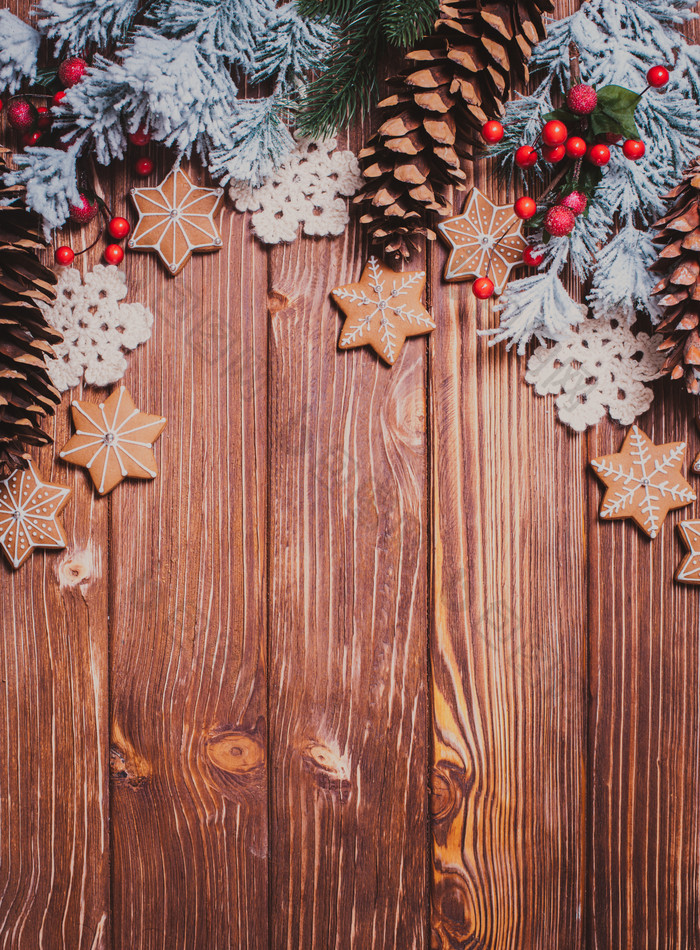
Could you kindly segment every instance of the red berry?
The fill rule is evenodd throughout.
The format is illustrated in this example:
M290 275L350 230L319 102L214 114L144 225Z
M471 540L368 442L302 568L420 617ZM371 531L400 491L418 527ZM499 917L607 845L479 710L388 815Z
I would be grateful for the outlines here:
M0 101L0 111L1 111L3 107L3 103L1 99Z
M147 157L143 157L136 160L134 164L134 169L137 175L141 177L146 177L153 171L154 165L153 160Z
M617 133L609 132L599 135L596 140L602 142L609 144L615 144L619 143L622 139L622 135Z
M124 252L121 246L117 244L110 244L105 247L104 254L104 258L108 263L117 265L121 263L124 257Z
M140 126L137 131L129 133L127 137L132 144L136 146L146 146L151 140L151 133ZM487 125L494 124L500 125L500 123L487 123ZM498 142L498 139L494 140Z
M494 289L494 284L488 277L482 277L476 279L473 284L472 289L475 296L479 299L488 299L493 295Z
M19 98L12 101L8 107L7 112L7 118L11 127L17 131L22 132L27 132L31 131L35 128L37 120L37 111L33 104L23 98Z
M599 143L591 146L587 154L588 160L593 164L599 166L606 166L610 160L610 150L607 145Z
M550 120L544 126L542 130L542 139L545 144L549 146L555 146L563 144L567 140L568 132L566 126L563 122L556 120Z
M535 215L537 210L536 203L531 197L523 196L516 200L513 207L515 214L520 218L524 220L530 219Z
M52 117L48 108L44 106L37 107L38 118L37 123L39 129L44 130L48 129L51 125L52 121Z
M63 98L64 98L66 94L64 90L59 90L54 94L52 98L52 102L54 106L58 106Z
M570 234L575 225L575 216L573 211L565 206L557 205L550 208L545 215L543 225L545 230L553 236L564 236Z
M72 249L68 246L63 245L56 249L55 254L55 258L56 262L64 266L70 265L73 262L75 255Z
M82 57L70 57L62 62L59 66L58 71L58 77L63 86L69 88L77 84L82 78L87 68L87 63Z
M25 147L30 147L36 145L40 140L42 136L40 131L32 131L22 134L22 141Z
M622 149L624 156L631 161L638 161L645 153L645 144L640 140L627 139L623 144Z
M570 209L576 216L584 212L586 208L588 200L586 196L580 192L574 190L558 202L559 206Z
M117 240L121 240L129 234L130 228L129 222L124 217L114 217L108 222L107 229L111 237Z
M587 150L587 144L583 138L575 136L568 139L565 147L566 153L569 157L574 159L583 157Z
M82 225L87 223L94 219L98 213L98 202L90 203L86 196L82 193L79 195L80 203L77 205L70 205L69 212L71 221Z
M526 265L536 267L544 260L544 254L535 251L532 246L528 245L523 252L523 261Z
M585 84L578 84L569 89L566 98L567 105L570 111L578 115L587 115L593 112L597 105L597 94L595 90L592 86Z
M515 153L515 164L522 169L532 168L538 162L538 153L531 145L523 145L518 148Z
M565 157L566 151L564 144L552 147L545 145L542 150L543 157L545 161L551 164L557 163Z
M482 126L481 131L482 138L489 144L497 144L503 137L504 133L504 129L502 124L496 120L492 120L487 122Z
M650 68L647 73L647 81L649 85L655 88L659 88L665 86L669 80L669 72L667 68L661 65L657 65Z

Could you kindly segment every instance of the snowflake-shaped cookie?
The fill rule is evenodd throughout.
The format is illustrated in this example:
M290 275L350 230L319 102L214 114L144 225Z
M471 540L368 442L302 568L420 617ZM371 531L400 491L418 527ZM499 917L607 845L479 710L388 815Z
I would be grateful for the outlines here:
M606 519L632 518L649 537L654 538L669 511L681 507L695 500L696 496L680 471L685 456L686 442L676 442L657 446L634 424L627 435L619 453L593 459L590 464L607 489L600 510L600 517Z
M0 545L13 568L18 568L36 548L47 548L60 549L66 546L66 536L62 525L57 517L67 503L71 492L70 488L42 482L31 461L25 470L16 470L6 479L0 483Z
M607 409L611 418L627 426L651 406L654 394L648 383L659 377L665 357L657 351L661 336L642 333L634 334L626 323L615 317L585 320L565 338L550 347L542 345L533 352L527 364L526 381L534 386L538 395L554 394L560 421L578 432L601 421Z
M444 272L444 280L449 281L464 280L469 277L491 277L497 294L503 291L513 267L523 263L522 254L527 245L523 232L523 221L515 215L512 205L500 206L495 204L477 188L473 188L460 215L438 223L438 229L451 248Z
M237 211L252 211L251 227L261 242L268 244L295 241L299 227L303 224L303 233L310 236L341 235L349 222L348 204L344 199L355 194L360 186L362 178L357 159L351 151L336 150L337 140L333 139L315 143L306 139L300 139L291 154L261 188L253 189L246 182L234 182L228 191Z
M396 273L388 269L375 257L370 257L359 282L338 288L330 292L346 316L339 343L342 349L369 345L391 365L395 362L406 337L428 333L435 329L435 324L420 300L425 284L425 272Z
M700 521L683 521L678 524L678 531L688 553L683 558L674 575L676 581L694 585L700 584Z
M40 304L47 321L63 334L63 342L53 346L57 359L47 359L47 367L50 378L59 391L65 391L77 385L83 377L89 385L105 386L121 379L128 366L122 350L132 350L150 338L153 321L153 314L139 303L123 304L119 302L128 294L124 272L115 266L96 265L94 269L81 280L80 272L74 268L63 268L58 280L56 301L51 304Z

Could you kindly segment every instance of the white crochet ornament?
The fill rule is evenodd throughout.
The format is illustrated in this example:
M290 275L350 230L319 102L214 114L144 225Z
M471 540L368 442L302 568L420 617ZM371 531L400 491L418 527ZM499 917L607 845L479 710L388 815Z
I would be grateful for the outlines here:
M122 350L132 350L150 338L154 318L151 312L139 303L120 304L127 293L126 277L115 265L97 265L82 281L80 273L76 268L63 268L58 280L56 301L52 304L40 304L48 322L63 334L64 341L54 347L57 359L47 359L48 374L58 391L65 391L77 385L83 377L89 385L104 386L122 379L128 365Z
M350 219L346 198L355 194L359 188L362 178L357 159L351 151L336 151L336 138L320 142L300 139L289 157L260 188L252 189L248 183L234 182L228 190L237 210L253 212L250 226L261 242L268 244L295 241L300 225L307 236L337 236L343 233Z
M539 346L529 359L525 378L540 396L553 393L561 422L580 432L600 421L607 410L611 418L623 425L629 425L652 404L654 394L646 384L659 377L665 357L657 351L662 336L643 333L633 334L626 322L611 316L607 319L586 319L570 334L551 347Z

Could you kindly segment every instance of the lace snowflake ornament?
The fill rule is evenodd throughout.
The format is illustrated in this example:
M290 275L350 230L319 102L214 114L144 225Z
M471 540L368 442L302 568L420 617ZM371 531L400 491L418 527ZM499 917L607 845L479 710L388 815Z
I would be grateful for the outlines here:
M662 338L658 335L651 336L641 332L635 335L624 321L612 317L607 319L587 319L568 335L550 347L541 344L532 354L527 365L526 382L534 386L538 395L556 395L555 405L561 422L580 432L598 423L607 411L612 419L623 425L629 425L651 406L654 395L648 383L660 377L664 358L657 350Z
M123 350L132 350L150 338L154 318L150 310L138 303L121 303L127 292L126 276L114 265L98 265L82 279L76 268L63 268L58 280L56 301L50 305L41 305L47 321L64 335L63 342L55 347L56 359L47 360L48 373L55 387L63 392L76 386L83 379L90 385L105 386L120 380L126 371L127 363Z
M251 228L262 243L269 244L295 241L301 224L307 236L337 236L343 233L350 219L346 198L355 194L359 188L362 178L357 159L351 151L336 150L337 139L331 139L321 142L299 139L289 158L279 167L262 187L253 189L245 182L234 182L228 191L237 211L252 211Z

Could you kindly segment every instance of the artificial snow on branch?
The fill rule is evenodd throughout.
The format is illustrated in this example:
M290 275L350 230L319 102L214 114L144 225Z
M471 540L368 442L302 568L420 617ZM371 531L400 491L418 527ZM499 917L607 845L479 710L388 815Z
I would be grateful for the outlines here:
M38 51L41 38L39 33L29 25L5 9L0 9L0 89L5 89L11 94L17 91L24 80L32 81L36 73Z

